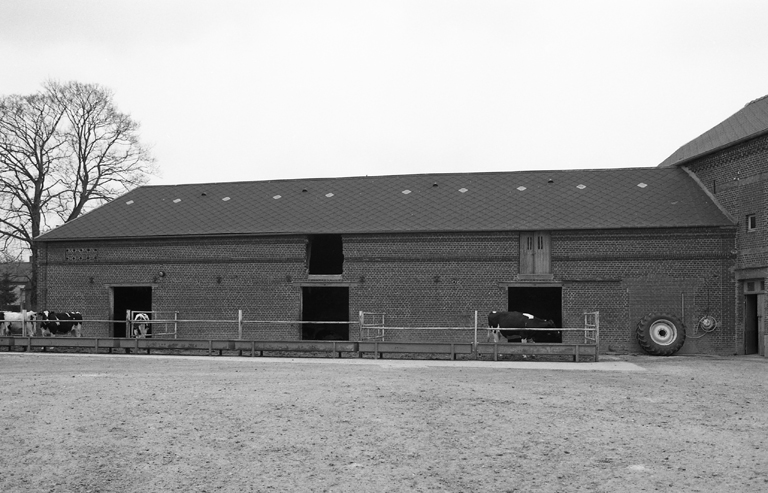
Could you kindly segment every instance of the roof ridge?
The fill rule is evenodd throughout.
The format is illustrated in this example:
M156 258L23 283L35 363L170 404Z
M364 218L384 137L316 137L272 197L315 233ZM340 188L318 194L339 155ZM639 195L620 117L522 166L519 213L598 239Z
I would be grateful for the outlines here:
M181 187L202 187L216 185L240 185L262 183L276 183L310 181L335 180L374 179L409 178L432 177L465 176L479 176L521 174L540 174L549 173L553 174L587 172L616 172L637 171L658 169L654 166L634 166L636 167L613 168L556 169L489 171L474 172L470 171L423 173L379 175L361 175L325 177L284 178L274 179L193 183L188 183L145 185L138 187L134 190L142 188Z
M756 103L767 98L768 98L768 94L767 94L763 96L755 99L747 103L744 107L746 107L754 103Z

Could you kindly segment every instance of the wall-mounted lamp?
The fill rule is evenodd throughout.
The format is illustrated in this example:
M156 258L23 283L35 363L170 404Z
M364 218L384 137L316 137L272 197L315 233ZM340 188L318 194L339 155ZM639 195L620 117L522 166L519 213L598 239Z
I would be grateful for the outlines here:
M166 272L161 270L161 271L158 272L158 276L162 278L166 276Z

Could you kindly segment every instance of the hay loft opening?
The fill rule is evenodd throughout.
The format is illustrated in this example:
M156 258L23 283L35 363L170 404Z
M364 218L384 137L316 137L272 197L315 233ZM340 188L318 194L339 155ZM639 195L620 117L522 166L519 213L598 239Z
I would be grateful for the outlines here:
M309 275L341 275L343 272L343 260L344 262L342 237L338 234L317 234L319 235L309 235L307 245L308 271Z

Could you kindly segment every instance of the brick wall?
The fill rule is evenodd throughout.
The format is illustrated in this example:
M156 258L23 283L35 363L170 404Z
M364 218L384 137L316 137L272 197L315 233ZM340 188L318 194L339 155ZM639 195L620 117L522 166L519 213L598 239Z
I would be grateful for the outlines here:
M237 310L243 308L245 320L298 320L301 315L301 284L309 280L306 270L306 238L299 236L263 238L164 240L48 244L41 253L40 305L52 309L79 309L87 319L110 319L110 287L128 285L152 286L154 310L179 310L181 319L235 319ZM724 326L683 349L726 354L733 351L733 291L728 289L733 231L696 229L684 230L586 231L552 232L552 282L562 285L563 325L582 327L584 311L601 311L602 351L635 351L634 326L643 313L661 308L680 311L679 297L684 293L686 323L693 323L699 315L711 310ZM488 311L507 309L506 283L518 281L518 232L471 234L416 234L344 235L344 272L340 279L349 286L349 318L354 321L359 311L385 312L387 325L414 328L387 334L389 340L431 340L472 342L475 309L479 314L479 326L484 330ZM237 337L235 322L218 324L180 324L181 337ZM247 325L244 337L258 339L299 339L299 325ZM86 335L109 336L108 323L86 328ZM418 330L419 327L467 327L460 331ZM355 341L359 335L354 325L349 337Z
M179 311L179 318L186 320L231 320L233 323L182 323L179 327L180 337L214 337L229 338L237 336L237 310L242 309L245 320L269 320L290 321L299 319L300 293L291 283L293 279L305 277L305 239L301 237L269 238L167 240L49 244L41 257L40 307L56 310L80 309L86 319L107 320L112 319L110 294L112 286L152 286L152 309L160 311ZM297 339L299 332L298 325L269 324L249 324L244 327L245 336L260 339ZM67 252L85 247L95 250L95 258L88 260L67 260ZM89 336L111 336L109 323L87 328Z
M345 253L345 276L364 280L350 295L350 307L353 312L364 311L385 312L387 326L428 327L474 327L474 310L479 311L479 326L487 327L486 315L489 311L506 309L506 291L497 285L498 281L507 280L517 273L518 255L517 233L467 235L411 234L346 236L344 241ZM472 342L474 330L442 332L412 330L388 334L388 338L396 337L400 340L422 340L426 337L453 342ZM485 330L480 334L485 341Z
M553 234L553 266L555 277L567 281L564 293L582 303L587 311L600 310L603 330L602 345L604 349L636 352L641 351L634 334L637 322L650 312L669 312L681 318L692 336L701 336L695 332L696 323L707 313L723 322L723 329L688 342L681 352L702 352L729 353L733 351L732 275L730 271L733 261L730 251L733 244L733 231L709 232L703 229L677 230L661 230L600 232L566 232ZM572 309L564 311L575 316L578 310L575 305Z
M764 135L710 155L697 159L686 165L717 198L721 205L739 222L734 247L738 251L734 277L739 280L759 280L768 281L768 135ZM734 292L735 306L733 321L736 328L735 339L736 352L743 353L744 341L743 285L739 282L729 288ZM747 231L746 216L754 213L757 220L757 227L755 231ZM763 312L768 313L768 300L763 307Z
M739 224L737 236L737 247L739 251L737 268L763 267L768 265L768 134L720 152L704 157L686 165L718 199ZM753 232L746 232L745 218L749 214L755 214L757 218L757 230Z
M601 339L600 348L601 352L625 352L629 351L633 337L628 327L628 302L627 291L619 280L581 280L565 282L563 289L563 308L564 316L563 325L569 327L579 327L584 326L584 312L599 312L599 316ZM571 342L580 342L581 333L564 334L564 340Z
M600 311L602 334L601 350L639 351L634 334L637 322L650 311L671 311L684 320L692 335L700 338L686 347L684 351L733 353L733 304L731 277L733 232L693 229L599 232L552 232L554 282L562 283L563 325L571 327L583 326L584 311ZM345 238L345 274L366 279L354 295L350 305L356 310L385 311L388 326L471 326L473 310L478 310L482 328L488 311L507 308L506 291L498 283L517 280L518 271L518 233L468 236L409 235ZM713 334L694 334L696 323L705 314L711 314L724 324ZM467 333L431 334L444 340L468 339ZM402 339L423 337L415 331L411 334L391 334Z

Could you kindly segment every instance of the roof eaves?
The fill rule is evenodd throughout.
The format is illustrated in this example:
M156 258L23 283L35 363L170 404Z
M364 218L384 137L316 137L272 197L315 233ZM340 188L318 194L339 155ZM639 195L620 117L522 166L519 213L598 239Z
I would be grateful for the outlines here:
M512 232L543 230L550 231L615 231L661 229L676 228L725 228L736 227L736 223L730 215L717 204L732 224L727 225L709 224L678 224L668 223L646 224L629 224L621 226L590 225L578 226L571 225L566 226L514 227L503 229L459 230L454 229L384 230L357 230L315 233L303 231L299 232L249 232L202 234L196 233L168 235L144 236L84 237L71 237L34 240L41 243L95 242L167 240L174 240L192 238L221 238L258 237L299 236L318 234L363 235L378 234L444 234L467 233L489 233Z

